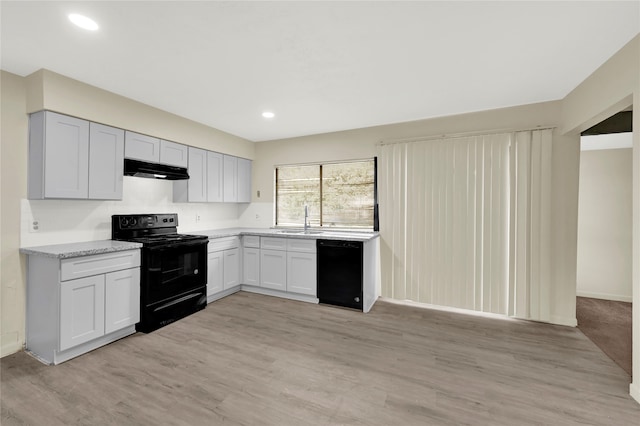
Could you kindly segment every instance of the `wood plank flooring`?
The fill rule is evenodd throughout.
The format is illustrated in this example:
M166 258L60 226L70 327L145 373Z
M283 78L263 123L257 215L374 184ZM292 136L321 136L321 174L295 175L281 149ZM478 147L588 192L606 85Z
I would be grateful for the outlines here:
M529 322L492 319L378 302L368 314L332 307L305 303L242 292L212 303L203 311L148 335L139 333L55 367L45 366L22 352L1 359L1 425L13 425L461 425L639 425L640 405L628 396L630 377L577 329Z

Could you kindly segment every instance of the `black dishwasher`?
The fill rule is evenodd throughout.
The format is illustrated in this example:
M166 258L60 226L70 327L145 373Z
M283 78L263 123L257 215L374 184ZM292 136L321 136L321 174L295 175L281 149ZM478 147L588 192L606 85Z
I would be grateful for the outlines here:
M356 241L323 240L318 238L317 243L317 295L320 303L342 306L362 310L363 306L363 281L362 277L363 265L363 242Z

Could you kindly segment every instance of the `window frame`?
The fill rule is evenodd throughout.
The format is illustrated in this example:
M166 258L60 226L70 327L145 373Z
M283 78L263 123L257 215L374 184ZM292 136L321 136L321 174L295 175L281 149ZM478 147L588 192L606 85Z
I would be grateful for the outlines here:
M304 225L304 223L293 225L283 225L278 223L278 177L279 169L285 167L294 167L319 166L319 209L320 225L313 228L338 230L343 229L351 229L379 231L378 208L378 172L377 167L378 165L377 156L370 158L328 161L307 163L279 164L274 166L274 228L298 228ZM373 162L373 195L372 199L373 205L373 218L371 226L345 227L324 225L322 220L323 208L323 165L342 164L371 162Z

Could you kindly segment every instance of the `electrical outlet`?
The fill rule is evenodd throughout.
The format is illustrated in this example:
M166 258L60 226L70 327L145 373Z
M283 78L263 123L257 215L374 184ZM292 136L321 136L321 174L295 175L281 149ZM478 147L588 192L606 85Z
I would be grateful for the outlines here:
M40 226L38 221L37 220L33 220L31 223L29 230L31 233L39 232Z
M199 214L196 214L196 223L199 222L200 222L201 218Z
M256 220L260 219L260 215L258 214L256 214L255 217Z

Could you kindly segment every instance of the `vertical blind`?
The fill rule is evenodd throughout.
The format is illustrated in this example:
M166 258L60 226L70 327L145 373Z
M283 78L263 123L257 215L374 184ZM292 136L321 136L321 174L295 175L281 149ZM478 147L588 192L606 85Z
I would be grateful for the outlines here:
M551 143L551 130L532 131L385 144L381 148L379 174L381 249L383 296L392 298L542 320L548 318L549 276L549 218Z

